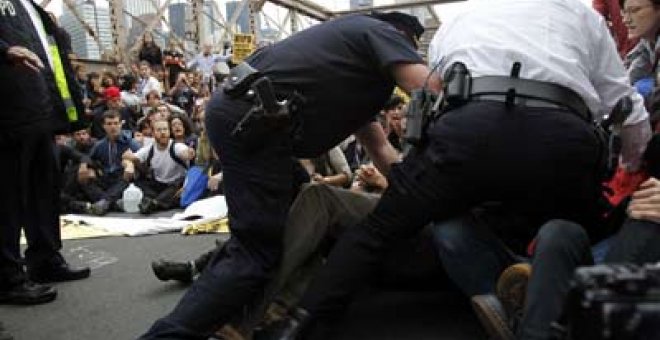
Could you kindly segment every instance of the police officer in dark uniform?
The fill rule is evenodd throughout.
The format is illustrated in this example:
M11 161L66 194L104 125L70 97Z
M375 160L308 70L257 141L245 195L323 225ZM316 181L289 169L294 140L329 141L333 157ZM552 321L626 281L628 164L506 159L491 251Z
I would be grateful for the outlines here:
M601 167L606 159L602 139L593 121L602 119L623 96L631 96L635 107L623 126L623 165L630 170L635 170L650 134L648 118L640 96L628 85L624 69L604 21L588 7L576 0L498 0L483 3L442 26L434 38L429 51L431 63L438 65L445 82L446 109L430 126L418 149L392 168L388 178L389 186L375 209L360 225L345 233L333 249L323 270L316 277L290 318L265 329L260 339L319 339L327 335L328 327L347 305L351 297L375 270L384 252L393 242L413 235L429 222L443 222L487 202L502 202L513 212L530 218L530 229L554 218L565 219L589 228L598 222L599 212L596 203L600 193Z
M234 69L224 90L216 93L207 107L206 124L209 137L223 164L224 186L229 211L232 236L223 249L223 253L214 257L199 278L169 315L159 320L143 338L172 338L205 339L221 325L237 317L262 291L280 260L283 227L294 192L293 188L294 158L314 158L334 146L355 131L378 165L385 173L398 156L387 140L380 125L373 119L391 95L396 84L408 91L422 86L429 72L415 49L423 28L415 17L395 12L369 15L350 15L311 27L275 44L261 48ZM268 99L268 86L261 86L270 79L278 103Z
M68 131L70 122L78 121L78 113L82 113L81 93L66 53L66 41L48 14L31 0L2 0L0 5L0 91L3 99L0 111L0 177L3 182L3 190L0 196L0 216L2 220L0 231L0 304L34 304L52 301L57 294L52 287L33 283L41 283L81 279L90 276L89 268L70 268L59 252L61 246L59 215L59 183L54 148L54 133ZM20 228L24 228L28 246L25 253L26 275L20 255Z

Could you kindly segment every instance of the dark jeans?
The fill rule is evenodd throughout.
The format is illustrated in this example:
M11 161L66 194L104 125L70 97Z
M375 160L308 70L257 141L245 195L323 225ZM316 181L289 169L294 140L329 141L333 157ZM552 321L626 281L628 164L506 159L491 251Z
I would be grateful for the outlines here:
M549 339L551 323L559 319L563 309L563 305L574 270L579 266L592 264L591 251L587 234L581 226L565 220L553 220L544 224L538 231L531 263L533 268L527 291L524 317L519 326L518 333L520 339ZM512 264L527 260L513 254L506 244L506 238L500 238L492 232L490 224L485 224L474 216L434 225L433 230L434 242L444 266L449 276L468 296L494 293L498 277L505 268ZM532 225L529 230L535 229ZM501 222L511 221L506 219Z
M161 210L165 210L178 207L179 204L178 197L176 197L177 192L182 188L183 179L174 182L169 184L159 182L153 179L142 179L144 180L139 180L135 183L143 192L143 197L156 200L158 203L158 208Z
M2 219L0 230L0 288L13 285L26 279L21 262L19 241L22 227L24 229L28 245L25 255L27 266L35 268L44 265L61 263L63 260L59 252L62 246L60 236L59 211L59 191L52 133L48 131L33 131L24 133L3 132L0 136L0 176L3 180L3 190L0 196L0 215Z
M484 202L493 201L503 202L517 211L522 211L540 221L557 218L586 222L596 216L595 202L599 187L596 173L600 144L591 125L566 111L515 107L509 111L502 103L486 102L472 102L443 116L429 128L429 143L425 148L405 158L401 164L393 166L388 178L390 185L373 212L357 227L348 230L333 249L323 270L315 277L300 305L316 317L329 317L341 314L355 292L372 275L382 259L384 251L398 240L411 237L430 221L442 221L465 213Z
M605 263L612 263L631 262L638 264L650 263L660 261L660 225L654 222L630 219L627 219L619 231L612 240L609 251L605 257Z
M80 189L84 194L87 199L93 203L98 201L104 199L113 204L117 200L122 197L123 191L128 187L128 183L123 178L121 172L113 174L107 174L85 184L80 184Z
M292 159L291 137L286 132L278 131L262 136L264 142L261 148L249 150L242 141L234 137L231 133L241 116L250 107L248 102L230 100L217 91L207 108L206 125L210 140L218 153L223 167L224 187L230 218L231 237L225 245L221 253L213 257L198 279L191 286L170 314L157 321L143 338L147 339L166 338L189 339L206 339L222 325L236 317L240 318L244 310L264 294L265 287L278 265L282 252L282 236L293 194L293 172L295 165Z

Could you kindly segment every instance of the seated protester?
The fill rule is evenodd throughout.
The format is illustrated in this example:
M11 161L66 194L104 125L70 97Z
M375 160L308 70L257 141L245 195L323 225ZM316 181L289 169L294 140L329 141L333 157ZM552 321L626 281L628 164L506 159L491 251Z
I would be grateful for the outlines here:
M147 105L148 110L143 110L145 115L146 115L152 111L156 111L160 113L162 118L168 120L171 113L176 113L185 115L185 112L180 108L176 106L163 101L160 97L156 97L155 93L151 93L149 96L150 98L148 101Z
M135 176L135 164L142 169L142 176L136 179L135 184L142 189L144 195L142 201L139 205L140 213L148 214L161 210L166 210L178 206L177 194L182 187L186 172L190 162L194 157L194 150L181 143L174 142L170 137L170 127L168 122L164 120L159 120L154 123L154 134L155 142L150 146L140 148L136 153L127 152L123 155L123 159L130 162L126 169L127 179Z
M198 136L194 133L190 119L187 116L179 114L172 114L169 119L169 121L171 128L172 137L175 142L182 143L195 150L197 146Z
M134 133L134 140L142 147L148 146L152 145L154 141L152 129L152 123L149 116L146 116L139 119L137 123L137 129ZM154 111L151 116L157 116Z
M90 136L88 124L84 123L74 122L72 125L72 138L73 140L72 147L79 152L88 155L96 142L97 142L97 139Z
M137 91L142 97L146 98L150 94L154 92L160 97L163 92L161 83L152 75L152 71L151 67L147 61L141 61L139 67L139 75Z
M121 88L121 101L124 107L126 107L130 109L133 116L133 121L137 121L142 116L141 107L142 101L142 97L138 94L137 89L137 79L132 75L128 74L121 77L122 80L120 90Z
M55 143L55 153L56 163L58 167L58 180L60 188L60 198L61 212L67 212L82 213L86 212L87 205L79 203L83 195L79 190L78 182L85 182L95 177L95 171L90 167L91 159L88 154L81 152L75 148L65 144Z
M350 187L352 176L352 172L343 153L340 148L336 146L320 156L312 159L305 160L301 160L301 162L308 172L313 183L321 183L339 187Z
M222 171L222 167L217 154L211 145L205 130L204 117L204 112L201 112L201 121L202 123L199 130L201 134L197 141L196 150L196 156L194 162L195 166L201 166L206 171L209 178L207 182L207 189L202 197L210 197L220 194L224 194L224 190L222 186L223 175Z
M143 105L141 107L143 117L144 116L148 115L150 112L155 111L157 106L162 103L161 102L161 96L156 90L149 92L145 97Z
M322 264L327 248L343 233L371 211L381 197L377 195L351 192L341 188L321 184L304 186L290 207L284 234L284 254L276 275L258 306L243 315L249 315L249 318L237 318L234 329L238 329L247 339L254 326L259 323L268 323L283 316L285 308L295 305L312 277ZM376 282L379 287L391 289L447 289L449 285L431 246L428 232L423 232L418 238L402 242L390 252L382 272ZM217 247L189 262L176 262L161 259L152 263L152 268L156 277L161 281L174 280L186 283L192 282L197 275L201 273L216 253L222 257L223 242L217 242ZM374 176L381 176L383 181L387 183L384 177L378 172ZM228 326L221 333L228 331Z
M122 162L122 155L127 151L137 151L140 147L135 141L121 133L121 122L119 112L111 110L103 114L103 125L105 132L105 137L98 141L90 153L90 157L97 173L96 178L92 178L88 181L79 183L80 189L84 194L86 211L98 215L105 215L109 210L122 195L124 189L128 186L128 182L123 179L125 167L129 162ZM92 205L88 202L94 202Z
M176 81L171 88L167 94L171 97L173 103L184 110L188 116L192 115L196 97L194 91L188 83L186 74L182 72L178 76Z
M388 140L392 146L400 152L402 151L403 128L401 123L403 118L405 102L399 95L393 95L384 106L381 112L381 116L383 128Z
M92 123L91 132L92 136L99 139L105 137L104 122L104 113L110 110L116 111L120 114L121 120L121 132L128 137L132 137L132 131L135 126L135 122L131 110L123 105L121 99L121 91L116 87L112 86L105 89L104 92L105 104L101 105L94 110L94 119Z
M351 135L346 139L339 145L345 156L350 168L353 172L357 170L362 165L371 163L365 149L355 137L355 135Z

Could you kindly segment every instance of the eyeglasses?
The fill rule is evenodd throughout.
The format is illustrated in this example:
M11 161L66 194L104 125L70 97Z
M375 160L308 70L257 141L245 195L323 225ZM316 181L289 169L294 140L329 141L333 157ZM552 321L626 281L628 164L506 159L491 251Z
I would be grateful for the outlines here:
M642 10L645 8L647 8L653 6L652 4L645 4L647 5L633 6L620 10L623 16L629 15L628 16L637 14Z

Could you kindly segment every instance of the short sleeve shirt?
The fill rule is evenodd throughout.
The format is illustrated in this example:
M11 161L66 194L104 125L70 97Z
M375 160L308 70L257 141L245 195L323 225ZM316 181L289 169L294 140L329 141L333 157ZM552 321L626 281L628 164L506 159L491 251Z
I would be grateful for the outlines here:
M296 91L306 98L300 113L302 121L301 137L294 142L294 152L296 156L309 158L317 156L338 144L377 114L392 93L395 83L391 67L398 63L408 64L424 62L405 35L389 24L365 15L349 15L309 28L273 45L258 50L245 60L272 80L278 93Z
M184 177L186 173L186 169L175 161L170 154L170 147L173 142L171 139L167 147L162 150L157 147L155 143L149 146L143 147L134 154L140 160L141 164L146 162L150 151L153 146L153 155L150 164L146 164L153 170L155 180L161 183L170 184ZM188 148L184 143L174 143L174 153L181 159L185 158Z

